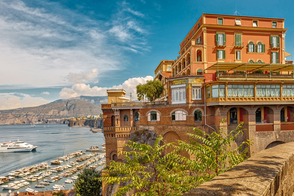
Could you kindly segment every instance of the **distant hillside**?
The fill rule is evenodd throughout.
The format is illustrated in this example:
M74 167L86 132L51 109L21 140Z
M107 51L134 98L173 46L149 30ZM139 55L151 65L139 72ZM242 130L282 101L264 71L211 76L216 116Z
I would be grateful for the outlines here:
M107 98L102 96L100 97L82 96L81 97L70 99L61 100L57 100L48 104L43 105L35 107L21 108L9 110L0 110L0 124L28 124L45 123L58 122L62 119L72 117L77 117L91 115L99 115L101 112L101 106L100 102Z

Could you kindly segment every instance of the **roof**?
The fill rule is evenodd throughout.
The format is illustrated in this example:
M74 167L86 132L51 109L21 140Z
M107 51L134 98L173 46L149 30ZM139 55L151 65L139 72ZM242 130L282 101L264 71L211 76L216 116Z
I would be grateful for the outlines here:
M274 64L256 63L216 63L206 69L207 70L226 71L246 71L251 72L259 70L266 71L293 71L294 69L294 64Z

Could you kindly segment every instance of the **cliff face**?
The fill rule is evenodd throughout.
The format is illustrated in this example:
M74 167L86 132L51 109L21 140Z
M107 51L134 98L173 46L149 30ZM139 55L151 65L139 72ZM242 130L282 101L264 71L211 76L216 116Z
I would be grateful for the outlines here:
M25 124L48 123L62 123L64 118L65 119L72 117L78 117L90 115L98 115L102 112L101 109L101 105L93 101L93 99L97 100L101 100L104 98L94 98L90 99L83 97L84 98L79 98L63 100L58 100L48 104L43 105L36 107L22 108L10 110L4 110L0 111L0 124Z

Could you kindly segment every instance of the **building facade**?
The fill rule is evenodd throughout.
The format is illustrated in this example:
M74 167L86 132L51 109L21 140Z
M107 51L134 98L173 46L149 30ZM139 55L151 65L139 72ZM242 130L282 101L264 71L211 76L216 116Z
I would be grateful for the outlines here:
M294 94L293 62L284 60L288 54L285 50L285 36L284 19L210 14L203 14L188 33L180 44L179 56L174 60L162 60L155 71L155 78L161 81L165 88L163 95L158 101L152 103L134 102L122 99L102 105L104 120L104 132L106 143L106 155L107 161L120 159L119 151L122 151L126 142L133 131L144 129L154 130L158 134L163 135L165 141L187 140L187 132L191 131L195 126L208 131L216 131L220 130L226 133L236 127L239 123L243 123L244 134L237 143L247 139L251 140L250 154L260 151L275 143L293 141L294 129Z

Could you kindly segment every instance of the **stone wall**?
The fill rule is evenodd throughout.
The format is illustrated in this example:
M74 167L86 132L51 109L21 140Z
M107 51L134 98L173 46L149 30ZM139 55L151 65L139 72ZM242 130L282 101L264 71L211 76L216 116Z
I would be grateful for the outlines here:
M223 195L242 195L265 196L286 196L293 195L294 191L294 142L290 142L273 147L259 152L247 160L230 170L216 177L211 181L207 182L185 194L187 196L212 195L216 196Z

